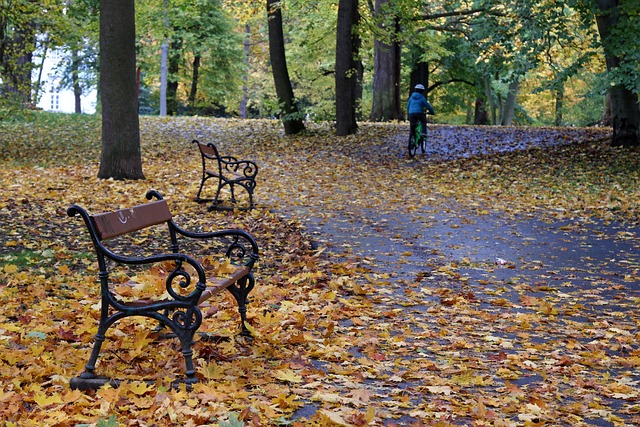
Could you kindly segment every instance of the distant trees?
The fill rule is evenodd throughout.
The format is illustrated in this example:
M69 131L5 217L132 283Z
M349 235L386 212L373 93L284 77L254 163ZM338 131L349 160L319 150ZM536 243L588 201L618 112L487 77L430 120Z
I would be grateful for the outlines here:
M601 121L604 93L608 93L615 145L638 145L640 78L637 71L638 40L628 34L640 34L640 3L634 0L535 0L463 2L414 0L339 0L315 1L289 0L150 0L137 3L136 14L139 29L136 39L142 87L146 87L145 113L158 108L162 43L167 47L167 101L169 114L242 114L249 117L264 117L281 114L287 134L303 128L302 118L308 116L323 120L336 120L336 132L347 135L355 132L362 117L381 121L402 119L404 102L411 86L418 82L423 83L442 120L495 124L590 124ZM92 16L98 0L50 0L46 9L32 0L5 0L0 6L0 71L2 102L11 96L21 105L35 100L38 90L30 87L34 51L40 42L51 48L64 45L69 55L67 76L63 81L79 95L91 83L89 69L97 70L90 46L97 33Z
M21 0L7 1L0 1L0 102L9 100L23 106L33 102L32 95L31 73L34 69L33 57L38 45L38 35L49 32L60 34L55 29L58 25L59 18L62 14L62 6L60 1L51 1L47 8L42 8L40 2L32 0ZM45 38L45 42L55 45L59 43L59 39Z

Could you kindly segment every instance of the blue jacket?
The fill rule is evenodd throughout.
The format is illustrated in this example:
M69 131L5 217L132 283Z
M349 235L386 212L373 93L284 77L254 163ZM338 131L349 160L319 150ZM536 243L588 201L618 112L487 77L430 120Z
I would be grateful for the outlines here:
M425 109L431 114L435 114L433 107L431 105L421 93L417 92L413 92L409 98L407 104L407 114L419 114L423 113Z

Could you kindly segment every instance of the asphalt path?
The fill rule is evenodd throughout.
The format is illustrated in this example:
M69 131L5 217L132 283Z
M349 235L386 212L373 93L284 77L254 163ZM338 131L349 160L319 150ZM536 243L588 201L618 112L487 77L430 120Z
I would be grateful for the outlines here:
M480 309L496 310L496 300L501 300L512 310L525 312L531 308L523 304L522 287L526 287L532 297L548 298L559 306L571 307L579 299L579 309L565 308L558 326L561 337L563 326L572 331L572 325L579 324L587 328L596 321L614 323L624 315L637 334L637 303L640 299L640 285L635 279L640 268L640 231L636 225L589 219L557 220L541 220L531 216L514 217L495 213L479 214L452 203L446 209L425 204L409 213L400 209L392 211L354 204L329 214L321 203L300 204L285 211L302 222L315 247L325 249L324 257L338 261L351 260L387 281L392 297L380 301L382 309L403 309L407 314L406 322L428 323L428 307L442 295L428 291L419 293L422 301L415 302L415 292L406 293L407 285L436 288L442 277L455 275L456 280L448 282L459 288L455 292L473 296ZM502 144L487 144L487 139L496 140L501 135L477 134L461 138L452 133L447 137L447 128L438 128L438 145L431 145L430 152L420 161L445 161L456 158L492 154L484 147L491 145L494 152L529 148L517 141L523 140L543 146L555 143L558 138L520 138L513 132ZM386 141L385 149L397 154L398 160L406 155L403 151L404 141L400 136L396 141ZM613 398L608 404L617 416L633 425L630 417L617 412L627 403ZM532 372L518 380L525 387L544 382L537 373ZM617 425L605 417L595 417L586 420L588 425L605 426ZM296 417L309 417L317 408L312 402L300 410ZM640 385L640 374L637 370L618 374L628 377L631 383ZM392 422L407 425L415 420L409 417ZM412 389L417 385L407 382L397 386ZM548 339L542 336L534 338L543 342ZM503 339L514 338L506 332Z

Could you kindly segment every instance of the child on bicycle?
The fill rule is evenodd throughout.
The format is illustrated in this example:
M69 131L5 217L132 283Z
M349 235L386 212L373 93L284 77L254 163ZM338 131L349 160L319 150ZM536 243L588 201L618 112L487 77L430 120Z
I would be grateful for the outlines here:
M417 121L422 122L422 135L420 136L426 137L427 123L425 110L429 112L429 114L435 114L434 109L424 96L425 87L421 84L417 84L414 89L414 91L408 99L407 106L408 118L410 122L410 128L412 132Z

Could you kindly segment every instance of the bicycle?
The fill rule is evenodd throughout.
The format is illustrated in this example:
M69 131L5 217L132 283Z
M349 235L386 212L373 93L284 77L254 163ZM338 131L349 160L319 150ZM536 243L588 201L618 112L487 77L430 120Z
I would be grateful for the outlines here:
M420 121L416 121L415 125L410 129L410 134L408 144L409 157L414 157L417 152L419 146L423 155L426 151L426 128L423 136L422 128L422 124Z

